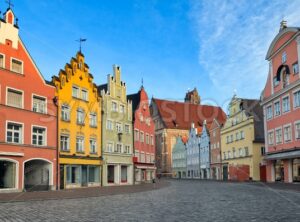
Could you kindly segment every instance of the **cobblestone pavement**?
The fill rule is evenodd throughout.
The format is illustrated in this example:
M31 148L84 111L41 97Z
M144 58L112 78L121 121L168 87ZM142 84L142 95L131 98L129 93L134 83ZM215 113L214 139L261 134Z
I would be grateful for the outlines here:
M241 183L226 183L210 181L175 180L171 180L171 185L161 189L143 192L109 196L93 197L77 199L68 199L6 203L0 203L0 221L185 221L290 221L299 221L300 215L300 192L276 190L263 186L257 186Z

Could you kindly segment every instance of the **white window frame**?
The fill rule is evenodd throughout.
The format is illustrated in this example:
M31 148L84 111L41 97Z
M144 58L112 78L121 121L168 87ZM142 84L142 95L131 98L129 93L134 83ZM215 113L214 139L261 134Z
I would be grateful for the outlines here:
M282 105L281 103L282 107L282 114L290 112L291 108L291 104L290 97L289 95L286 95L282 97ZM284 99L285 99L288 98L288 103L289 107L288 105L288 110L285 111L284 108Z
M89 114L90 120L89 122L90 126L91 127L97 127L97 113L96 112L92 112Z
M60 134L60 138L59 136L60 142L60 151L63 152L69 152L70 150L70 135L68 134L62 134L64 133ZM63 147L61 145L61 140L62 142L61 137L65 137L68 138L67 143L67 149L63 149Z
M85 115L85 110L81 108L78 108L76 111L76 123L79 125L84 125ZM80 117L79 113L82 113L82 120L78 117Z
M111 111L114 112L118 112L118 102L113 100L112 102L111 100ZM113 109L113 105L115 102L116 106L116 109Z
M145 139L145 135L143 131L140 131L140 136L139 134L140 140L140 142L144 143ZM143 135L143 136L142 137L142 135Z
M48 105L47 97L36 94L32 94L32 98L31 96L32 102L32 109L31 109L33 112L33 106L34 108L33 103L34 97L38 97L45 100L45 108L44 112L36 112L38 113L47 114L47 103Z
M299 101L299 106L294 106L296 105L295 102L296 101L295 98L295 93L299 92L300 94L300 88L296 88L298 89L293 90L292 94L293 96L293 106L294 110L299 109L300 107L300 103Z
M299 63L297 62L295 63L293 63L292 66L293 74L295 75L299 74ZM295 72L294 67L295 66L297 66L297 70L298 68L297 72Z
M70 106L66 104L62 104L61 106L61 110L60 114L61 116L61 120L66 121L70 121ZM67 114L66 112L67 119L64 118L64 114L63 116L62 113L64 111L65 114L65 110L63 110L63 106L64 107L67 108Z
M296 121L294 123L295 139L296 140L300 140L300 132L298 136L297 134L297 130L296 125L299 124L300 124L300 120Z
M89 147L90 151L89 149L90 153L91 154L97 154L98 153L97 148L97 140L94 138L90 138L89 141ZM92 145L96 146L95 147L95 152L92 152ZM90 143L92 142L95 144Z
M281 103L280 99L278 99L273 102L274 112L274 117L277 117L281 115ZM279 104L279 114L276 113L276 108L275 104L279 103L277 104Z
M80 91L81 97L81 99L85 101L89 101L89 94L88 89L83 88L82 87ZM87 93L86 94L86 98L83 98L83 92Z
M82 136L76 136L76 141L75 145L76 153L84 153L85 151L84 142L85 144L84 137ZM81 141L82 145L82 149L80 150L77 149L77 142L79 144L77 141L77 139L80 139L82 142Z
M6 58L5 54L1 53L0 54L1 55L3 56L3 66L1 67L0 65L0 68L5 69L6 65Z
M125 144L124 146L123 153L127 154L131 154L131 146L129 144ZM128 147L128 152L126 152L126 150Z
M281 60L282 64L286 63L287 61L287 55L286 51L284 51L281 56Z
M24 72L24 62L22 60L12 57L11 56L10 63L10 71L15 73L22 74L23 76ZM17 72L12 70L12 61L15 60L22 63L21 68L21 73Z
M124 104L120 104L119 107L120 114L121 113L125 113L125 105ZM122 107L124 108L122 112L121 106Z
M292 140L292 124L290 123L283 126L283 139L284 143L290 143ZM285 136L285 128L288 128L286 127L290 127L290 136L289 134L290 138L288 140Z
M268 145L274 145L275 144L274 141L275 143L274 138L275 140L274 133L274 129L270 130L269 130L267 134L267 139ZM271 132L273 136L272 143L271 142L270 144L269 135Z
M32 125L31 128L31 145L36 146L43 147L47 146L47 127L43 126L36 125ZM44 141L43 145L33 144L33 130L34 128L38 128L46 130L45 131L44 137Z
M113 152L116 153L122 153L123 151L123 144L121 143L116 143L116 147L115 145ZM118 145L121 146L119 151L118 149Z
M118 133L122 133L123 131L123 124L119 122L116 122L116 130Z
M12 107L18 108L20 109L24 109L24 91L22 90L11 87L6 87L6 105ZM14 91L21 92L22 94L22 106L21 108L13 106L8 105L8 90L10 89Z
M112 153L114 152L114 142L112 141L107 141L106 144L105 148L105 152ZM108 144L111 144L112 145L111 150L110 152L108 149Z
M107 119L106 122L106 130L111 131L115 130L114 129L114 121L110 119ZM111 124L111 129L108 128L108 122L112 123Z
M80 87L76 85L72 85L72 97L74 98L78 98L76 99L80 98ZM76 97L73 93L73 88L75 88L78 90L77 93Z
M140 131L138 129L134 129L134 141L139 141L140 135ZM136 137L136 135L137 135L137 136Z
M131 132L130 125L129 124L125 124L124 127L124 131L126 134L130 134ZM128 132L126 132L126 127L128 127Z
M18 122L7 120L6 121L5 139L5 142L11 144L24 144L24 123ZM22 126L21 133L21 138L19 143L9 142L7 141L7 137L8 125L9 123L16 124L16 125L20 125Z
M275 128L275 143L276 145L284 143L283 142L282 128L283 127L279 127ZM277 133L276 133L279 129L281 132L281 141L279 142L277 142Z
M272 104L268 104L266 107L266 119L269 120L273 118L273 108ZM270 116L269 115L269 111L268 113L269 107L271 111Z

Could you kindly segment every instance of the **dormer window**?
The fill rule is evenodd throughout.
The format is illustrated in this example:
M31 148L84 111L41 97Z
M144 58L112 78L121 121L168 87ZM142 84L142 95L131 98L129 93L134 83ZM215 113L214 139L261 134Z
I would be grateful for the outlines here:
M5 68L5 62L4 55L2 54L0 54L0 68Z
M23 62L19 60L15 59L12 58L11 61L11 71L18 73L23 74Z
M283 52L282 57L282 63L285 63L287 60L287 56L286 52Z

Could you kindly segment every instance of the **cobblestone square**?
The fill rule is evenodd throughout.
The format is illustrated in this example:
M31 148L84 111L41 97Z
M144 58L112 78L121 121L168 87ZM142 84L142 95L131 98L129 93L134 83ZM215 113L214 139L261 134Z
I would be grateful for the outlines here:
M135 193L75 199L33 201L0 203L0 221L290 221L299 221L300 215L300 193L296 191L290 191L274 189L264 186L257 186L245 183L229 183L209 181L179 180L170 180L170 186L155 190Z

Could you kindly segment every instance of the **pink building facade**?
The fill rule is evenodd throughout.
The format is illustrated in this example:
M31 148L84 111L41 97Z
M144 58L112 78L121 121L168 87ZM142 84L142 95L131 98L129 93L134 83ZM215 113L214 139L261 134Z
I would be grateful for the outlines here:
M55 189L57 182L57 109L53 101L56 89L45 81L19 36L19 28L13 12L9 7L0 21L0 130L0 192L9 192L27 190L42 190Z
M134 154L135 154L133 158L134 166L135 183L150 182L155 178L156 171L155 162L155 127L150 113L148 96L143 86L137 94L133 94L128 96L127 98L132 101L133 114L134 142Z
M287 27L286 22L282 20L279 32L273 40L268 50L266 58L269 62L269 72L266 85L262 95L262 103L264 112L265 140L266 153L265 158L267 174L267 181L270 182L280 181L288 183L300 181L300 80L299 73L300 51L300 28L294 27Z

